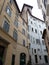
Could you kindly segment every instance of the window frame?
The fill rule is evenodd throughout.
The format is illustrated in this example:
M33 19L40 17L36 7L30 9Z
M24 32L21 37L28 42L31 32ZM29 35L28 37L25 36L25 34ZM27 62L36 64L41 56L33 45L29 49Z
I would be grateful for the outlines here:
M13 37L17 42L18 38L18 35L16 29L14 29L13 33Z
M7 32L9 32L10 26L10 25L7 20L4 20L3 29ZM8 25L7 26L7 24L8 24Z
M7 15L11 17L12 16L12 12L10 8L10 6L6 6L6 13L9 14Z
M18 21L17 22L15 19L14 24L18 29Z
M23 38L23 46L25 46L25 40Z

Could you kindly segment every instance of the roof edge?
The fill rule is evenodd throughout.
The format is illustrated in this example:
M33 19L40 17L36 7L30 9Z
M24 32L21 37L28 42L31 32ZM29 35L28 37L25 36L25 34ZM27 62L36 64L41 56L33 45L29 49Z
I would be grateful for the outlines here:
M16 0L13 0L17 8L19 13L20 13L20 10Z
M38 18L31 14L32 13L28 10L27 10L31 16L43 22L44 22L44 21Z
M25 4L24 2L21 12L21 14L25 6L30 7L32 9L34 7L28 4Z

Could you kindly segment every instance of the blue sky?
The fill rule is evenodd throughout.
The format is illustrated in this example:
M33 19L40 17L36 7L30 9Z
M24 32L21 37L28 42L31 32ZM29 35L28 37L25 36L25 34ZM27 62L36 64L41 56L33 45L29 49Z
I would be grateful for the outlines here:
M16 0L20 10L22 9L24 3L28 4L32 6L33 6L32 13L32 15L37 16L35 17L39 18L43 20L42 12L40 8L39 10L38 7L37 0Z

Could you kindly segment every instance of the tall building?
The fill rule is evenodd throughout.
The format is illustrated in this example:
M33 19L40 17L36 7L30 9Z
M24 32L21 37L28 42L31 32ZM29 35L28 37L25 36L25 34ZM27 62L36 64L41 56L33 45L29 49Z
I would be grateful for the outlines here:
M45 39L45 42L48 50L48 55L49 55L49 0L37 0L39 6L41 7L42 11L44 14L43 15L46 25L46 30L43 31L43 37ZM41 6L40 5L41 4ZM40 2L40 3L39 3ZM42 5L43 5L43 6ZM42 7L41 6L42 6Z
M41 20L30 14L30 11L28 14L28 25L29 29L30 41L31 44L30 49L30 53L32 61L32 65L33 63L36 64L36 63L39 64L48 63L48 56L45 44L44 39L42 39L42 34L44 29L46 29L46 25L45 25L44 21Z
M44 20L45 22L46 12L46 6L47 0L37 0L39 9L42 9L42 12Z
M30 40L30 47L29 52L31 57L31 61L32 65L35 64L49 63L48 62L48 56L45 44L44 39L42 39L42 34L44 29L46 29L46 25L45 25L44 21L41 20L32 15L32 6L31 6L24 4L22 9L23 9L21 13L22 18L27 21L29 22L27 22L28 24L28 37ZM43 26L43 27L42 28L42 26Z
M28 63L29 59L29 50L28 52L29 47L29 43L30 43L28 38L27 37L28 34L27 29L27 25L25 21L20 15L20 11L18 6L16 0L0 0L0 65L1 65L1 63L4 65L26 65Z

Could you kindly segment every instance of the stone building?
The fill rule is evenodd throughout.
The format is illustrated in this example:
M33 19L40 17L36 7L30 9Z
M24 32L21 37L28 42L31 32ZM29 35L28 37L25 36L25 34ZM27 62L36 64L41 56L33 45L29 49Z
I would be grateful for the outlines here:
M26 21L28 21L28 36L30 40L30 47L29 52L31 57L31 61L32 65L35 64L39 64L48 63L48 56L45 44L44 39L42 39L42 34L44 29L46 29L46 25L45 25L44 21L41 20L32 15L32 6L25 4L24 3L21 13L22 18ZM45 57L46 57L46 58L45 59Z
M49 0L37 0L39 8L43 10L42 11L44 19L46 26L46 30L44 28L43 34L43 38L45 39L46 46L48 50L48 56L49 54ZM46 31L46 33L44 32ZM45 37L47 38L44 38Z
M20 11L18 6L16 0L0 0L0 63L2 60L3 65L22 65L27 64L27 63L29 59L29 50L28 52L29 47L29 43L30 43L28 38L27 37L28 33L27 32L27 25L25 21L20 15Z

